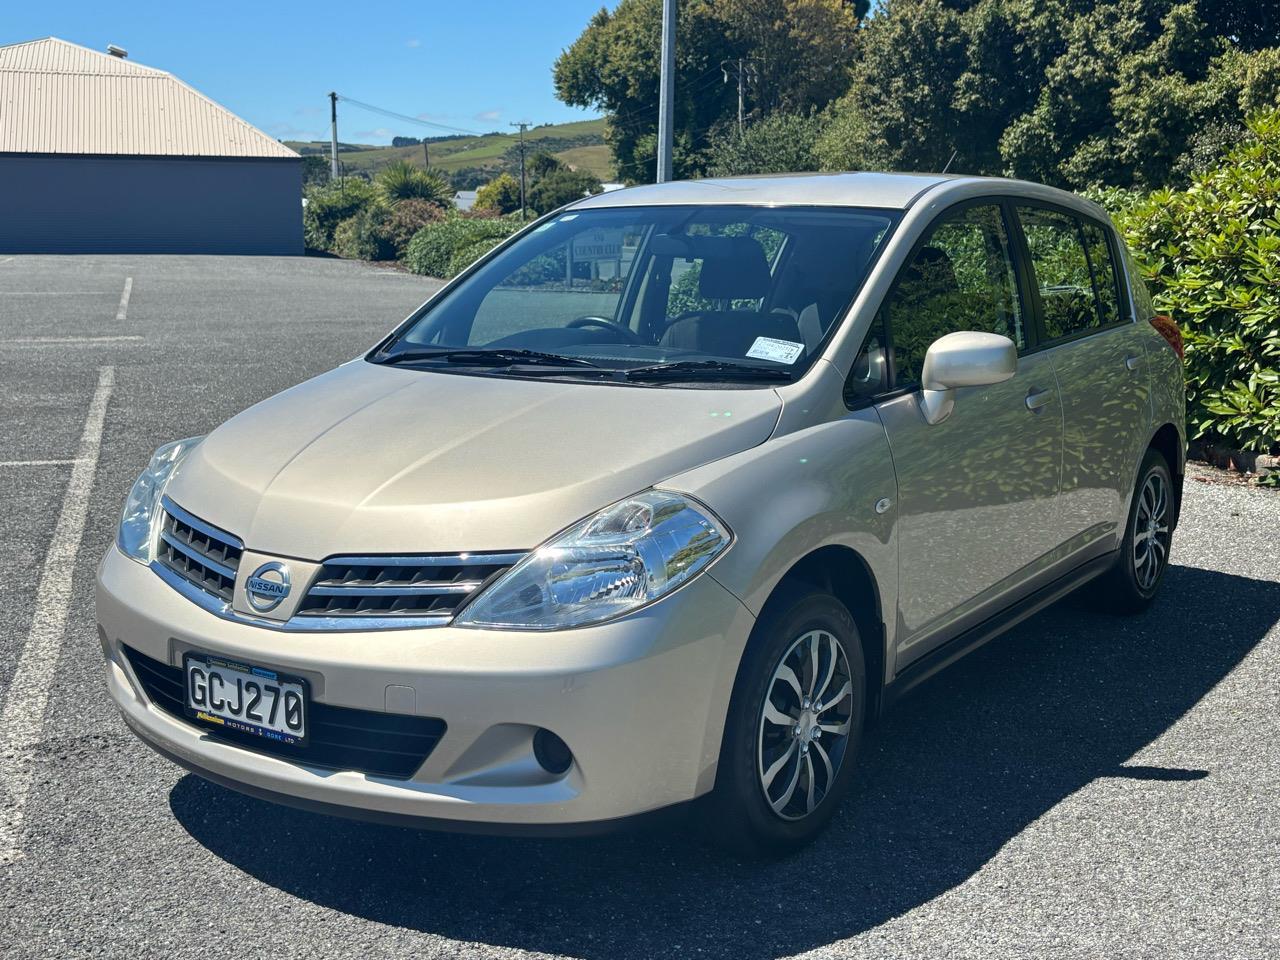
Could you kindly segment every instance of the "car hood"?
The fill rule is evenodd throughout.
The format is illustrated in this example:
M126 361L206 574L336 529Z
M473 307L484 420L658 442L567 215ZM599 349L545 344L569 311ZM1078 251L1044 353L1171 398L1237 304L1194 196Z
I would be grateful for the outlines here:
M174 475L165 493L188 511L242 539L249 550L316 561L335 554L451 552L528 549L595 510L685 470L763 443L778 422L782 403L772 388L719 390L638 387L484 377L388 367L356 360L261 402L221 425L193 450Z

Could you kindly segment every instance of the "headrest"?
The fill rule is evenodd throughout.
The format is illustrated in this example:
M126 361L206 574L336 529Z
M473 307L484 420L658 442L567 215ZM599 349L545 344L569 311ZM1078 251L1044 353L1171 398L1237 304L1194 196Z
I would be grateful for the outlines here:
M753 300L768 295L771 279L768 261L760 242L750 237L710 237L699 239L717 241L706 246L699 278L699 295L705 299Z

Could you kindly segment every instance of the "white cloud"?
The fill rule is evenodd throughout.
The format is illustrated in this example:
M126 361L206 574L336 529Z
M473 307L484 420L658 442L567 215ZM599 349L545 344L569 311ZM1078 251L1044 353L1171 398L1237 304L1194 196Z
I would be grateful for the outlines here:
M502 115L502 110L494 109L481 112L474 115L473 119L480 121L498 121Z
M357 138L388 138L394 134L390 129L384 128L377 128L368 130L359 130L354 133Z
M421 41L415 38L407 40L405 45L410 48L417 48L421 46Z

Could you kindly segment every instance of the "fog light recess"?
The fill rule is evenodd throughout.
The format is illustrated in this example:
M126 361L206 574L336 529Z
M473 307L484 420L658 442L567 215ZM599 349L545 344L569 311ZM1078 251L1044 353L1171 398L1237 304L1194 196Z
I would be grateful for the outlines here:
M561 775L569 769L573 759L571 751L561 738L549 730L539 728L533 738L533 747L536 760L546 771L554 775Z

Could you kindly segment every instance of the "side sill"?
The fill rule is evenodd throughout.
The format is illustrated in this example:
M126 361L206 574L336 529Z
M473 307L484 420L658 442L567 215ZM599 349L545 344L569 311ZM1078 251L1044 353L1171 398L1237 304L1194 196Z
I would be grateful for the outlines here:
M1118 551L1110 551L1084 563L1009 607L962 633L899 672L882 693L880 710L881 716L923 682L960 659L1108 570L1115 561Z

